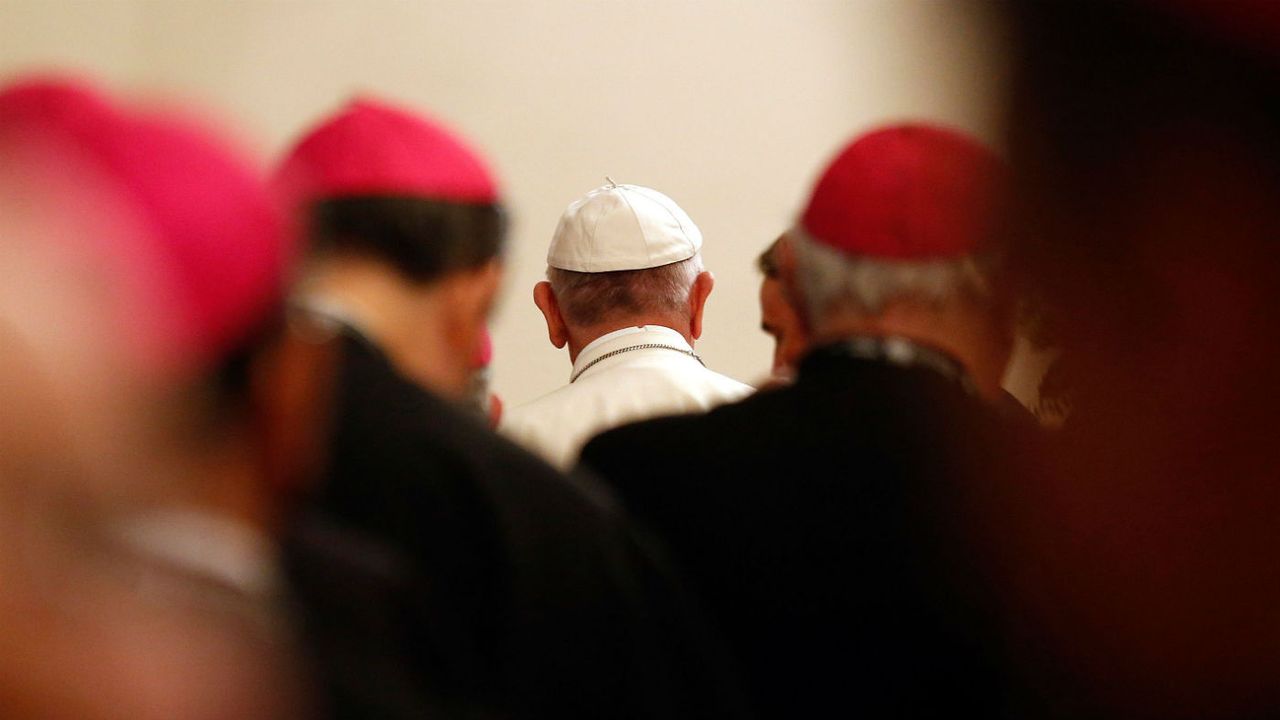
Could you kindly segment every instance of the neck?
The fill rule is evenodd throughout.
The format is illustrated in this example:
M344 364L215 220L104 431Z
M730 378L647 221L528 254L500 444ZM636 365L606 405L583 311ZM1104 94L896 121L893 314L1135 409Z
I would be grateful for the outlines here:
M154 455L154 460L170 474L193 481L166 484L155 498L162 507L184 508L232 520L272 535L279 529L285 507L280 489L264 471L261 461L261 439L252 424L241 417L212 419L205 390L193 388L155 406L157 417L164 418L163 445Z
M342 258L329 261L312 269L298 292L303 298L312 297L338 306L356 326L358 330L385 352L399 371L424 388L449 397L459 397L464 391L466 370L457 361L456 353L452 352L442 320L441 298L431 285L418 285L407 280L383 263L361 258Z
M621 318L613 318L606 322L588 326L568 326L568 346L571 363L576 362L578 356L585 347L600 337L621 329L648 325L666 327L679 333L692 347L694 342L688 318L682 320L674 316L644 315Z
M255 458L250 455L243 439L239 439L224 453L210 453L211 457L203 459L202 468L210 477L208 482L202 484L195 504L219 515L231 518L269 534L278 531L283 513L283 507L279 497L265 486L266 482L256 470Z
M873 317L849 312L831 313L812 329L813 347L836 342L855 336L901 337L936 348L948 354L963 366L984 398L994 401L1003 391L1001 383L1009 351L1008 340L1001 337L981 313L955 308L940 309L903 303L890 305L882 314Z

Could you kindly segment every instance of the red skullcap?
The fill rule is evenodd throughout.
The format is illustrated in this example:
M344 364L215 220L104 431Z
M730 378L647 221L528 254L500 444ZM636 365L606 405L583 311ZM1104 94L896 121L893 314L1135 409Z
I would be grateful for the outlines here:
M272 302L280 297L292 243L262 176L222 141L177 119L110 105L104 98L73 82L40 80L16 84L0 92L0 133L21 141L28 162L46 160L83 187L92 187L131 218L133 231L125 235L102 233L118 245L104 248L136 282L145 284L154 307L142 307L126 322L141 326L164 364L190 367L216 360L262 322Z
M296 202L348 196L395 195L464 203L493 203L499 198L496 183L481 158L454 134L429 119L374 100L357 99L304 136L283 161L278 177L283 192Z
M815 241L849 254L897 260L923 260L954 258L974 253L992 238L1005 189L1006 169L1003 162L981 144L957 132L921 124L904 124L876 130L860 137L843 149L824 171L801 218L801 226Z
M10 129L20 128L43 128L50 136L55 134L82 140L94 133L96 126L117 116L109 101L89 86L71 79L55 77L30 77L0 89L0 126Z

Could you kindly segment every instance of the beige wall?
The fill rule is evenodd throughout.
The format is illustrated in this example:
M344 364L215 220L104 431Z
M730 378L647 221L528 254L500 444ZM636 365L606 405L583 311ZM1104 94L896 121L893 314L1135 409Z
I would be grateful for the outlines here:
M235 121L263 154L277 152L301 127L357 90L383 94L430 110L457 127L488 153L506 188L515 221L506 298L495 320L497 388L510 403L531 399L567 380L568 359L548 344L529 289L541 277L546 243L563 206L610 175L614 180L654 186L675 198L703 228L706 260L718 279L699 349L711 367L750 382L767 371L772 347L759 330L753 257L791 220L821 164L850 134L890 118L924 117L956 124L992 138L998 113L991 103L998 88L985 25L963 4L949 0L848 0L844 2L752 2L740 0L597 2L558 0L539 2L349 0L345 2L200 0L0 0L0 69L6 74L48 65L85 69L119 86L196 101Z

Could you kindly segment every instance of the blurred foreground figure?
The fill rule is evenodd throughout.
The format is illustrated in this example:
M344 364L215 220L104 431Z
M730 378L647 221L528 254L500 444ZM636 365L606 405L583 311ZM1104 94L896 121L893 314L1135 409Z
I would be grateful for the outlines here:
M969 511L992 477L1004 474L1020 437L983 397L997 389L999 373L989 366L1006 352L1003 297L988 267L1005 173L1001 162L977 143L952 131L909 124L871 132L845 148L824 172L801 219L777 250L781 283L805 315L814 348L801 359L795 384L693 417L653 420L604 433L585 446L582 461L616 486L627 507L665 542L726 636L762 717L992 717L1005 701L994 627L982 579L968 563L977 551Z
M718 698L726 696L670 588L636 544L612 503L494 434L467 407L473 361L498 284L504 229L496 184L478 156L450 133L428 120L376 101L356 101L302 137L283 163L280 183L303 209L312 255L299 295L298 331L338 347L328 464L295 523L289 566L332 716L344 718L655 718L734 715Z
M1061 352L1062 374L1073 408L1061 434L1055 471L1015 490L1002 516L1018 519L1017 534L1029 540L1017 558L1017 589L1029 609L1030 637L1052 706L1034 711L1073 717L1277 717L1280 713L1280 465L1276 360L1280 351L1280 8L1273 2L1020 3L1011 12L1018 49L1011 120L1013 158L1021 172L1023 237L1013 258L1030 291L1038 294Z
M560 219L548 253L548 280L536 284L534 299L545 318L551 343L558 348L567 347L573 368L568 385L511 411L501 430L562 469L573 465L583 444L599 432L621 424L660 415L700 411L745 397L753 388L708 369L692 347L702 333L703 310L714 283L713 275L702 268L702 234L685 212L668 197L647 187L609 183L572 203Z
M287 236L259 173L217 138L174 118L123 107L73 82L32 79L0 90L0 385L6 406L0 417L0 716L29 718L284 718L300 714L270 532L280 497L263 469L249 374L269 329L288 254Z

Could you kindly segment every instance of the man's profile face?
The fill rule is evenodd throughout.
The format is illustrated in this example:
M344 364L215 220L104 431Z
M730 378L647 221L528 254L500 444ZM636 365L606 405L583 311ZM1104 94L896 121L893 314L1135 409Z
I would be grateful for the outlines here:
M788 300L780 281L775 278L765 277L760 290L761 322L762 330L774 338L775 348L772 368L773 374L790 374L807 348L807 335L795 308Z

